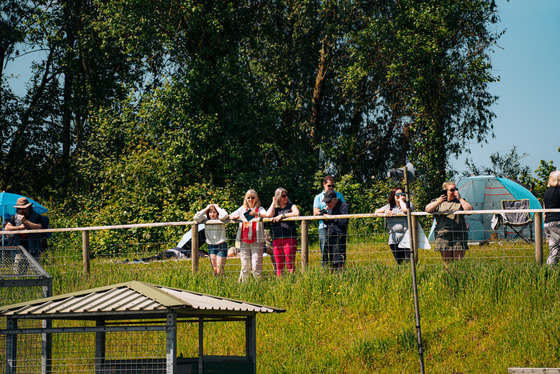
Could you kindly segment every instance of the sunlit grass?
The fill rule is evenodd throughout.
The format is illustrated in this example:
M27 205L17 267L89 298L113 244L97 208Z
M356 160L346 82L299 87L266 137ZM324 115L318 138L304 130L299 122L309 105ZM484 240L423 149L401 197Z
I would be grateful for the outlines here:
M238 283L239 259L228 260L227 267L229 271L225 279L213 278L207 259L200 259L199 271L193 275L191 260L158 261L146 264L122 264L125 256L100 258L92 260L90 276L84 276L80 256L71 257L67 253L63 264L55 252L46 267L54 279L54 295L137 279L142 281L285 308L287 313L257 316L257 331L258 371L264 373L404 373L419 372L419 358L417 349L411 274L410 265L396 265L382 237L349 243L347 271L333 274L319 265L319 254L315 244L310 250L310 267L305 271L279 279L273 275L269 259L265 259L265 280ZM501 241L485 246L472 245L463 261L444 266L438 253L431 250L420 250L417 271L419 302L426 371L432 373L505 373L508 367L558 367L560 363L560 274L558 270L535 264L533 244ZM239 323L210 324L205 329L205 355L236 355L244 353L244 327ZM179 352L187 357L196 355L198 350L196 325L182 327L179 333Z

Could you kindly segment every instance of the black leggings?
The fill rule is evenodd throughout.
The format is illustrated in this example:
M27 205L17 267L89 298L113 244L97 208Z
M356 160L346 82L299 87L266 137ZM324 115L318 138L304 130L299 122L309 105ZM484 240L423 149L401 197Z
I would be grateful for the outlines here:
M409 261L410 259L410 249L408 248L400 248L399 249L398 244L391 244L389 245L397 263L400 264L404 261Z

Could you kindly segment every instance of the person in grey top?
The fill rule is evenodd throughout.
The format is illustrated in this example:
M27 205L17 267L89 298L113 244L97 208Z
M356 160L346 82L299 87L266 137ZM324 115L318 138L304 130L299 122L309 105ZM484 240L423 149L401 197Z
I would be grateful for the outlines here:
M407 216L396 216L402 214L406 214L408 210L406 204L406 198L402 188L400 187L394 187L391 191L387 204L374 212L377 214L382 214L386 217L389 231L389 238L388 243L395 259L398 264L410 260L410 246L408 243L408 247L404 247L405 242L410 243L410 240L407 241L403 240L408 230ZM411 210L413 210L413 206L411 202Z

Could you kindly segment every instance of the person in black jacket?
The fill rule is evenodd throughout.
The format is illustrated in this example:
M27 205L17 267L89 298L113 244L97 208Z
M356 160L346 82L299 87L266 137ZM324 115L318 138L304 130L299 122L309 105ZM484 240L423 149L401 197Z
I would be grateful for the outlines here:
M545 213L544 222L544 231L548 239L550 251L546 263L550 266L556 265L560 257L560 213L554 212ZM546 191L545 191L543 199L544 209L556 209L560 208L560 171L557 170L550 173Z
M339 218L337 219L328 219L324 220L327 227L327 236L325 246L325 251L327 263L333 270L344 270L346 259L346 243L348 222L348 218ZM345 215L349 214L349 205L339 199L334 191L331 190L326 192L323 200L327 205L327 215Z

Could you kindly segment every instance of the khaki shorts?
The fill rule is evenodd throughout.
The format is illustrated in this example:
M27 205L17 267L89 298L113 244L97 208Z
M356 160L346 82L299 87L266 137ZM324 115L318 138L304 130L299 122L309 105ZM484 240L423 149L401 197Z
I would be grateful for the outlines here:
M435 251L460 251L469 249L467 244L468 238L468 230L439 230L435 235Z

